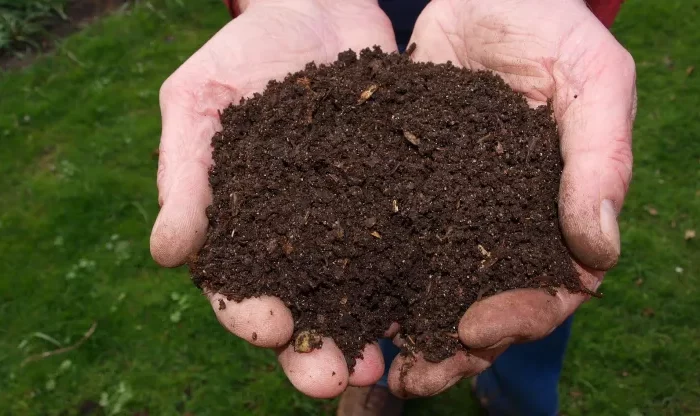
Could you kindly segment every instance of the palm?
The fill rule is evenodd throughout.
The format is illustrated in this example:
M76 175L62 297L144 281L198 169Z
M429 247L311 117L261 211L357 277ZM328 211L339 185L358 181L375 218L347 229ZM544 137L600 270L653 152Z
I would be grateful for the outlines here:
M301 69L309 62L323 63L335 60L338 53L350 49L356 50L377 45L388 51L397 49L389 20L371 0L347 3L318 0L290 0L283 2L263 2L251 4L244 13L222 29L174 73L163 85L160 96L163 125L159 158L158 183L161 210L151 235L151 251L156 261L165 266L179 266L200 249L206 235L207 223L205 209L211 202L211 193L208 182L208 169L212 162L210 142L214 133L220 129L219 111L231 103L238 103L241 98L263 90L269 81ZM209 293L209 298L219 320L228 330L258 346L276 348L283 367L293 384L307 395L329 398L340 393L348 384L365 385L375 382L382 374L381 355L376 345L368 346L353 375L349 375L343 355L330 339L325 339L323 348L308 354L295 354L291 348L284 348L293 333L293 322L289 311L279 299L267 297L249 299L239 303L230 302L218 294Z
M179 134L187 135L173 141L173 147L164 142L161 151L161 170L171 161L171 152L179 152L173 158L184 158L194 153L197 161L205 165L211 163L209 146L204 146L218 128L218 111L233 102L238 102L240 98L262 90L269 80L282 77L288 73L301 69L309 61L320 63L334 60L339 52L350 48L357 49L377 44L389 49L396 49L390 24L380 12L361 14L339 8L316 10L308 1L285 2L285 9L262 5L254 7L226 26L169 78L161 89L161 101L163 105L163 117L185 118L189 126L178 124ZM167 177L158 177L162 200L172 185L166 182L178 180L172 174ZM362 27L373 26L373 30L358 30ZM191 247L183 248L184 251L191 252Z
M496 72L508 82L513 88L526 95L533 105L542 105L549 99L557 99L559 106L564 107L574 99L575 89L583 87L582 70L577 73L575 69L601 63L594 60L620 46L611 42L601 42L610 36L590 14L580 17L581 10L572 9L566 2L541 1L536 3L512 1L489 2L477 1L460 1L468 5L456 7L457 0L435 0L418 21L413 38L422 47L415 52L419 60L438 62L450 61L471 69L486 69ZM600 47L612 49L589 51L594 42L600 42ZM545 18L541 16L556 16L556 18ZM590 39L593 34L599 39Z

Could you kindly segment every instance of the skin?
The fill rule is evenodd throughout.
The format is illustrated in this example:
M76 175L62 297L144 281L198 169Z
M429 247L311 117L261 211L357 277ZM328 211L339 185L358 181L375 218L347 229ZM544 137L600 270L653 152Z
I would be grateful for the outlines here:
M373 0L357 0L342 2L327 0L252 0L239 3L242 14L224 27L165 81L160 92L162 127L157 180L161 208L152 230L150 246L153 258L164 267L176 267L185 263L188 256L197 252L203 243L207 228L206 208L211 202L211 193L208 182L208 169L212 163L210 139L221 127L217 111L244 97L263 91L269 79L281 79L288 73L302 69L307 62L333 62L340 52L350 49L357 50L376 44L386 51L393 51L397 49L390 21ZM231 302L219 295L210 293L209 298L217 318L226 329L256 346L275 349L285 373L296 388L310 396L324 398L338 396L349 384L358 386L371 385L381 377L385 365L377 344L368 345L353 374L349 374L343 355L331 339L325 339L322 348L307 354L295 353L292 347L285 347L294 331L291 312L276 298L264 297L245 300L240 303Z
M584 285L594 292L603 280L604 271L615 265L620 253L620 238L616 217L622 206L631 179L632 167L631 135L636 109L635 66L631 56L580 0L433 0L422 13L415 26L412 39L419 46L412 57L417 60L440 63L448 61L475 70L484 69L496 72L516 90L524 94L532 106L542 105L551 100L560 132L564 169L561 182L559 207L562 230ZM389 377L390 388L397 394L404 397L433 395L444 391L462 378L475 375L487 368L509 345L543 338L550 333L591 296L559 290L554 297L542 290L522 289L503 293L480 301L470 307L460 321L458 331L461 342L472 349L471 357L461 354L437 364L427 363L419 357L400 383L400 370L407 358L398 356L392 364Z
M631 131L636 104L634 61L580 0L433 0L417 20L412 40L419 45L412 57L420 61L447 62L471 68L494 70L517 90L524 93L532 105L541 105L551 98L560 130L565 164L560 193L560 216L565 236L586 286L596 291L605 271L616 263L621 247L616 219L632 176ZM238 3L242 14L229 23L166 80L160 91L162 130L157 181L161 208L151 234L151 256L164 267L178 267L203 244L207 227L205 210L212 200L207 175L211 160L210 138L221 127L217 110L263 89L269 79L279 79L311 62L333 62L341 51L379 45L385 51L397 50L390 21L374 0L249 0ZM399 374L405 358L399 357L392 363L389 381L394 393L404 397L433 395L442 392L463 377L474 375L488 367L510 344L545 337L589 297L560 291L553 297L540 290L516 290L481 300L467 310L458 327L460 340L474 350L472 355L459 354L436 365L417 358L401 383ZM374 384L381 376L385 364L376 343L367 346L353 373L349 374L342 355L331 339L324 339L323 347L308 354L296 353L287 345L294 329L290 311L277 298L263 297L236 303L210 292L208 296L218 320L228 331L257 346L274 349L286 375L297 389L312 397L327 398L339 395L349 385L362 386ZM396 333L396 324L386 336Z

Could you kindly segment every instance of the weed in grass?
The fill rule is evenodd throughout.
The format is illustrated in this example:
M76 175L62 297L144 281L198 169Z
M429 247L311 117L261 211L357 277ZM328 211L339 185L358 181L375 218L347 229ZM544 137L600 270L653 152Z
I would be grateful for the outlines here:
M57 19L68 20L64 10L67 0L0 0L0 55L4 53L14 53L19 54L40 49L39 38L45 34L46 26Z

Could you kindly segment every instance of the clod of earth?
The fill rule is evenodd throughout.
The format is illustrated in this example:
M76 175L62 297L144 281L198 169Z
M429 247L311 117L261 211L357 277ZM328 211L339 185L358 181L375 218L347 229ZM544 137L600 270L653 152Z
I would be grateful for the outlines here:
M455 330L464 311L478 299L516 288L583 290L559 229L557 198L562 167L557 129L549 106L534 109L496 75L457 68L450 64L413 63L407 55L386 54L377 49L342 53L331 65L308 64L303 71L269 83L266 90L221 112L222 130L212 138L214 164L209 174L214 201L207 211L210 224L206 243L189 265L196 286L235 300L262 295L277 296L290 307L297 332L292 342L297 352L307 352L320 346L323 335L334 339L352 369L364 346L382 336L394 321L411 352L421 352L428 360L439 361L463 349Z

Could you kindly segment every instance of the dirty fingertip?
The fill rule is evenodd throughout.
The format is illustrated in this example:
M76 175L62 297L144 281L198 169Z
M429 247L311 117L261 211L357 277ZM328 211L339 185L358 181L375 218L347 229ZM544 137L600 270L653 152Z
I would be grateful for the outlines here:
M393 338L397 335L400 328L399 324L397 322L393 322L387 330L385 331L384 336L386 338Z
M347 388L349 375L345 358L331 338L323 338L323 343L321 347L302 353L295 351L294 345L290 345L282 350L278 355L278 359L286 375L295 388L308 396L316 398L332 398L338 396Z
M365 346L362 353L363 357L357 360L353 370L349 377L349 384L353 386L367 386L375 384L382 377L384 370L384 359L378 344L374 343Z
M278 298L266 296L246 299L240 302L229 300L221 294L207 295L219 322L229 331L252 344L260 347L271 348L280 347L289 341L293 332L293 321L290 310Z

